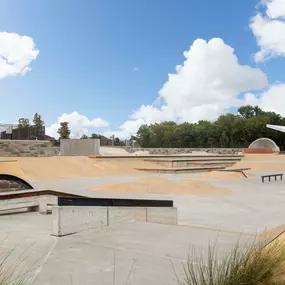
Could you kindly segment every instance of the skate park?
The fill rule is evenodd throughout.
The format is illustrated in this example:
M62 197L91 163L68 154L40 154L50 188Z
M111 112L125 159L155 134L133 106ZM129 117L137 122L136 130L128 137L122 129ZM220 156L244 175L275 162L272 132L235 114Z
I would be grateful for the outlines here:
M24 262L27 267L36 263L36 269L32 276L33 284L93 284L95 280L99 280L100 284L108 284L112 281L115 263L117 283L122 284L135 277L135 284L175 284L176 281L172 266L178 274L182 274L182 265L187 257L187 252L191 244L199 246L206 250L209 244L217 241L221 254L239 239L242 244L251 239L273 238L284 231L284 191L283 180L278 179L262 183L261 176L285 172L285 157L279 153L229 154L219 154L194 151L192 153L167 156L163 155L131 155L121 149L116 153L116 148L103 149L108 155L100 154L100 147L98 155L33 157L2 157L0 164L1 174L19 178L27 183L34 189L18 189L12 182L2 185L0 196L1 213L0 217L2 246L8 250L18 246L14 256L24 251L27 256Z

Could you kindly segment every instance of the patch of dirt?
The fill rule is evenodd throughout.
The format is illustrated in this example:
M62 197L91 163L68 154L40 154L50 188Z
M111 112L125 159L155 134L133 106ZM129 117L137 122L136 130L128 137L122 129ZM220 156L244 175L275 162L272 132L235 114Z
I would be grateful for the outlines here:
M200 181L189 180L176 182L177 181L171 181L167 179L163 178L144 178L135 182L129 183L110 183L104 184L99 187L89 189L90 191L107 192L143 192L157 194L174 194L197 195L218 195L229 194L233 191L225 188L219 188L215 187L208 183Z
M83 156L73 157L56 156L54 157L21 157L17 158L26 177L29 181L38 180L50 180L85 177L104 177L109 176L132 175L142 175L145 173L133 169L137 167L149 167L150 163L139 159L115 159L109 160L84 157Z
M253 162L247 161L241 161L243 162L238 162L235 166L235 167L240 168L251 168L251 170L281 170L279 171L285 170L285 160L283 164L283 162L275 162L277 163L271 162L257 162L251 161Z

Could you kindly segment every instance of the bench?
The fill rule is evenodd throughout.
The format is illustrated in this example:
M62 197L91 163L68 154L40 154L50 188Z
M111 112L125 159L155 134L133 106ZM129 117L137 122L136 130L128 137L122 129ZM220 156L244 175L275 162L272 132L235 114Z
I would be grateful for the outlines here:
M39 203L37 202L25 202L21 203L17 203L5 205L0 205L0 214L3 211L15 210L20 209L27 208L31 211L37 211L39 206Z
M267 178L269 178L269 181L271 181L271 177L275 177L275 181L276 181L278 176L279 177L280 177L282 181L283 179L283 174L273 174L271 175L267 175L261 176L262 180L262 183L264 183L264 179Z

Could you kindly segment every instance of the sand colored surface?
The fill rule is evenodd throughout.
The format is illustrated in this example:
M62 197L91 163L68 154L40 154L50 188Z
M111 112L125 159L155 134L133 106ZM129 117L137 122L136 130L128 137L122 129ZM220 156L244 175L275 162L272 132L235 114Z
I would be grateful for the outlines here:
M236 169L237 168L250 168L253 170L268 170L285 171L285 155L273 154L248 154L239 162L235 164Z
M135 182L129 183L108 183L92 189L89 191L110 192L142 192L157 194L174 194L197 195L216 195L229 194L232 192L230 190L223 188L218 188L211 185L207 183L200 181L189 180L176 182L177 181L171 181L167 179L163 178L143 178Z
M285 163L285 155L273 154L246 154L242 159L242 161L254 161L265 160L263 161L270 160L284 160Z
M20 165L19 161L0 161L0 174L6 174L16 176L24 180L27 180L27 178L24 173Z
M285 224L281 225L278 226L278 227L265 230L265 231L260 234L261 237L269 238L273 238L276 237L285 231ZM280 236L281 237L285 239L285 233Z
M135 167L148 167L150 163L139 160L118 159L118 160L91 159L87 157L64 157L59 156L57 157L22 157L16 158L19 162L22 170L25 176L26 180L30 181L37 180L51 180L69 178L92 177L116 176L125 175L141 175L145 173L134 170Z
M251 170L274 170L285 171L285 159L284 162L280 161L273 163L275 162L261 162L255 161L249 162L251 161L245 161L239 162L234 166L237 168L251 168Z
M232 172L214 171L210 171L212 172L200 173L194 176L198 178L211 179L223 180L240 179L246 179L242 173L238 172ZM253 177L255 177L255 175L251 173L244 172L248 178Z

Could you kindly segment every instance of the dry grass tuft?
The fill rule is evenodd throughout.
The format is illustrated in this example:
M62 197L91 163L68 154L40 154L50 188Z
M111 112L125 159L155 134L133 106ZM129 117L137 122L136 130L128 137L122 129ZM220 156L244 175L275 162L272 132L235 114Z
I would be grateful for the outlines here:
M202 257L201 252L198 256L193 248L191 256L184 267L184 276L183 280L178 280L180 285L285 285L285 244L281 241L276 240L268 244L268 241L264 241L258 242L254 241L241 248L238 242L233 249L220 259L217 256L216 246L209 246L208 255L208 259L205 261Z
M27 260L29 256L28 251L30 247L26 249L19 254L16 254L17 247L12 250L2 250L0 253L0 285L26 285L31 284L31 274L36 268L27 267ZM3 242L3 240L0 244L0 248Z

